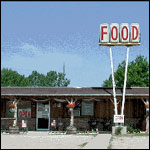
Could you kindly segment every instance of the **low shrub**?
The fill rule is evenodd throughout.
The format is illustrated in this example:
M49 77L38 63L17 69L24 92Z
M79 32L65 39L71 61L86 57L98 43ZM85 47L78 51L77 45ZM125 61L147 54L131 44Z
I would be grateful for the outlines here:
M132 134L133 133L140 133L140 129L136 129L130 126L128 126L127 129L128 132Z
M127 127L127 132L132 133L134 133L134 128L130 126Z
M116 136L117 135L121 134L122 127L117 127L115 131Z
M135 134L136 133L140 133L140 129L134 129Z

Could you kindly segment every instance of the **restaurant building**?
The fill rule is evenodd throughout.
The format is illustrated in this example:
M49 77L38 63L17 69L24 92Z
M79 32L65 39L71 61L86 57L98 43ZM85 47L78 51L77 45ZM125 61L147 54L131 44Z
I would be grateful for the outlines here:
M14 99L18 101L17 106L17 124L21 129L21 120L27 120L27 125L28 129L33 131L37 130L52 130L51 126L51 122L56 119L56 130L65 130L70 123L70 111L66 106L70 100L75 101L74 116L74 126L79 130L86 130L90 129L92 119L96 120L96 124L99 131L111 131L111 127L114 125L113 122L114 109L113 100L113 88L95 87L89 87L85 88L75 87L64 87L60 88L52 87L1 87L1 129L8 129L13 123L14 117L14 113L10 111L9 105L13 103ZM124 114L125 116L125 125L129 125L135 128L138 128L145 131L145 120L146 110L143 101L149 100L149 87L132 87L126 89ZM123 88L116 88L116 96L118 104L117 107L120 115L121 109L121 104L123 92Z

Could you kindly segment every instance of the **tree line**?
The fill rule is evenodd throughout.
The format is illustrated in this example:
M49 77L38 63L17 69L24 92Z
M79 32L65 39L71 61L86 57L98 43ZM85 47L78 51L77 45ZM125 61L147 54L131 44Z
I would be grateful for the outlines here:
M141 55L140 55L136 57L136 59L128 63L127 80L126 86L129 87L149 87L149 61L148 63L147 58ZM121 61L123 62L119 64L117 69L114 73L115 83L117 87L123 87L124 85L124 81L125 67L126 63L125 61ZM103 82L103 86L106 87L112 87L112 75L110 75L108 79Z
M18 73L18 72L11 69L5 68L4 67L1 71L1 87L5 87L9 86L14 87L18 87L16 86L22 87L41 86L59 87L66 87L70 84L70 80L65 77L67 75L64 73L54 71L50 71L45 75L36 71L32 71L32 73L27 77Z

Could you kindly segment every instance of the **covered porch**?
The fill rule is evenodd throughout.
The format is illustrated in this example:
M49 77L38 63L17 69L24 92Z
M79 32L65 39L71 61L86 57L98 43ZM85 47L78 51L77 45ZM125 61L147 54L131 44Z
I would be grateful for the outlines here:
M5 128L8 129L13 123L14 117L14 113L9 112L9 106L15 99L17 102L17 124L21 130L21 120L27 120L28 130L54 130L65 131L71 122L71 113L66 106L71 101L75 102L75 106L73 109L73 121L74 125L77 129L82 131L89 130L96 128L100 131L111 131L113 124L114 107L113 102L112 88L39 88L21 88L1 88L2 91L1 96L1 128ZM141 130L145 130L144 119L145 119L146 111L144 101L149 101L149 88L127 88L126 92L125 111L124 109L125 119L125 125L129 125ZM122 92L122 88L117 88L116 90L117 96L118 108L119 114L121 110ZM56 127L52 127L52 123L55 119L56 123Z

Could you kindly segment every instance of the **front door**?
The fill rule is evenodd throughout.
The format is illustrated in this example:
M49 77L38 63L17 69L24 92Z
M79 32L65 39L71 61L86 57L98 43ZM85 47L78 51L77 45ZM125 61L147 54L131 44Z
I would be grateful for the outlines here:
M50 110L49 107L50 109L50 104L48 103L37 103L37 110L36 125L36 130L49 130L49 121L50 117L49 119L50 114L50 112L49 114Z

